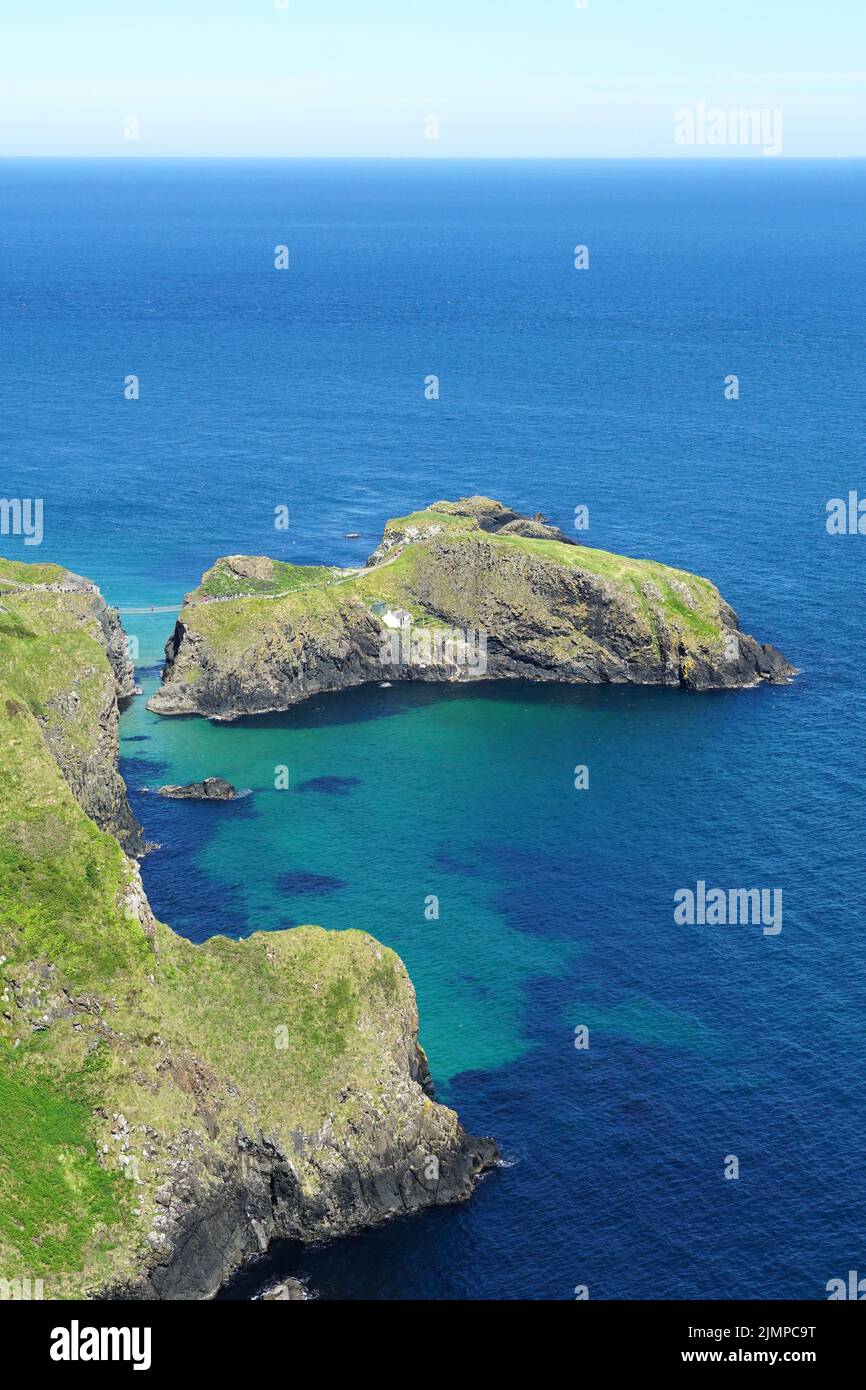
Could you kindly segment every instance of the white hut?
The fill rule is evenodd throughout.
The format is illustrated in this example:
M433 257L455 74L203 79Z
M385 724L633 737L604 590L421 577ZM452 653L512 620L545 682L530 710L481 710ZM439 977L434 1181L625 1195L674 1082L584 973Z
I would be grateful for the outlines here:
M392 610L387 610L382 616L382 621L388 628L400 630L408 627L412 622L412 615L404 609L400 608Z

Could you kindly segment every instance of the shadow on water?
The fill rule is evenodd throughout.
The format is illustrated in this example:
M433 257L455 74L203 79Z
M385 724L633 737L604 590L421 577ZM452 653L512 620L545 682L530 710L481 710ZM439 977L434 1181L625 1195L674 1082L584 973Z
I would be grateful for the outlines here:
M390 718L445 702L488 701L532 708L540 705L606 712L643 711L655 705L662 711L681 707L681 701L733 700L756 693L752 690L692 692L675 687L653 687L622 684L581 685L515 680L458 682L395 681L388 684L370 683L347 690L316 695L284 712L242 716L233 721L214 721L219 728L243 727L253 729L318 728Z
M139 799L149 794L142 789L145 787L161 785L169 765L167 761L153 758L127 758L121 753L120 770L126 784L130 799L135 809L136 799L140 811L145 809Z

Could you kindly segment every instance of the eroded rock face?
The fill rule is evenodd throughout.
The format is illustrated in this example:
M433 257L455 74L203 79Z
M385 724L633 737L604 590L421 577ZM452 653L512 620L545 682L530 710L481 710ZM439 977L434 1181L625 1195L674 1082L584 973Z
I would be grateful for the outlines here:
M201 590L191 595L167 644L162 688L150 700L150 709L163 714L197 713L221 719L282 710L310 696L375 681L511 679L575 683L627 683L665 685L696 690L736 688L788 680L795 671L779 652L742 631L735 613L709 581L662 565L587 549L538 518L525 518L490 498L435 503L424 512L389 523L365 570L335 572L322 581L295 571L295 592L273 592L265 598L227 597L211 603ZM484 661L447 657L429 639L438 633L463 633L468 648L484 634ZM396 659L388 655L387 612L405 609L409 618ZM237 556L214 567L236 567Z
M121 704L130 699L139 692L136 684L134 668L131 661L118 610L106 605L100 594L96 591L94 609L103 633L107 655L114 675L117 698Z
M265 1252L273 1239L315 1241L345 1236L384 1221L433 1206L468 1200L482 1174L499 1163L498 1148L492 1140L468 1136L451 1111L430 1101L403 1066L394 1075L386 1101L372 1106L347 1142L328 1134L300 1136L288 1151L260 1132L239 1131L228 1148L186 1136L169 1175L157 1194L157 1215L148 1238L153 1257L141 1277L110 1290L110 1297L143 1299L203 1299L211 1297L248 1258Z
M114 689L107 682L104 700L92 728L94 742L90 748L82 749L67 736L66 729L78 712L75 692L57 697L49 707L50 720L44 727L45 738L74 794L84 810L101 828L115 835L129 854L142 854L145 846L141 828L129 804L125 784L117 771L116 762L119 747L118 712Z
M62 609L70 625L76 625L102 647L107 658L107 666L85 661L76 666L63 690L53 693L45 702L40 719L44 737L81 807L100 827L115 836L130 854L141 854L144 849L143 834L129 804L126 787L118 771L119 741L119 705L136 693L135 677L117 609L108 607L96 586L83 578L65 570L53 584L16 585L14 599L17 611L26 618L28 611L53 604Z
M326 626L299 616L266 631L256 652L239 660L227 659L194 627L179 619L167 646L162 688L148 701L148 708L160 713L203 713L213 717L232 719L241 715L278 711L317 694L351 688L375 679L394 678L379 664L383 625L361 605L350 601L339 606Z

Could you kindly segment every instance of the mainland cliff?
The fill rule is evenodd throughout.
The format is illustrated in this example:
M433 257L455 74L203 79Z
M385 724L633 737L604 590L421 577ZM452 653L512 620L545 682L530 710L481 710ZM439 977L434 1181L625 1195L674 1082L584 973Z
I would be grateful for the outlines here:
M24 696L66 781L85 813L118 838L128 853L139 854L143 848L142 831L130 808L125 785L117 767L119 745L118 706L137 692L117 609L108 608L94 583L54 565L17 565L0 560L0 634L2 657L0 680ZM99 649L99 660L86 660L81 655Z
M118 703L135 689L118 620L90 583L51 565L25 566L0 560L0 1280L42 1280L44 1297L208 1298L231 1272L275 1238L319 1239L346 1234L398 1214L469 1197L481 1172L496 1162L495 1144L466 1134L453 1111L435 1102L425 1055L418 1045L415 994L399 957L364 933L307 927L192 945L153 917L132 856L141 839L116 767Z
M796 672L780 653L741 631L737 616L709 580L653 561L626 557L579 545L539 517L527 518L491 498L477 497L435 504L420 512L388 522L381 543L360 569L292 565L266 557L230 556L218 560L187 599L167 646L162 686L149 701L149 708L164 715L195 714L221 719L282 710L315 694L383 680L456 681L502 679L576 683L633 683L701 690L735 688L786 681Z

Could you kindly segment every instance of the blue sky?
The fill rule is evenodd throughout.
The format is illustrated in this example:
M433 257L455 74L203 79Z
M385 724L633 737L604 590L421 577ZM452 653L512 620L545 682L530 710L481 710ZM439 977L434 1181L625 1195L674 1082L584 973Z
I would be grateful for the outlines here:
M784 156L866 155L866 0L571 0L145 0L2 0L0 7L0 154L135 155L562 156L762 155L760 149L681 147L672 140L677 109L755 107L784 113ZM124 120L138 117L139 139L124 139ZM439 139L424 138L430 115L439 118Z

